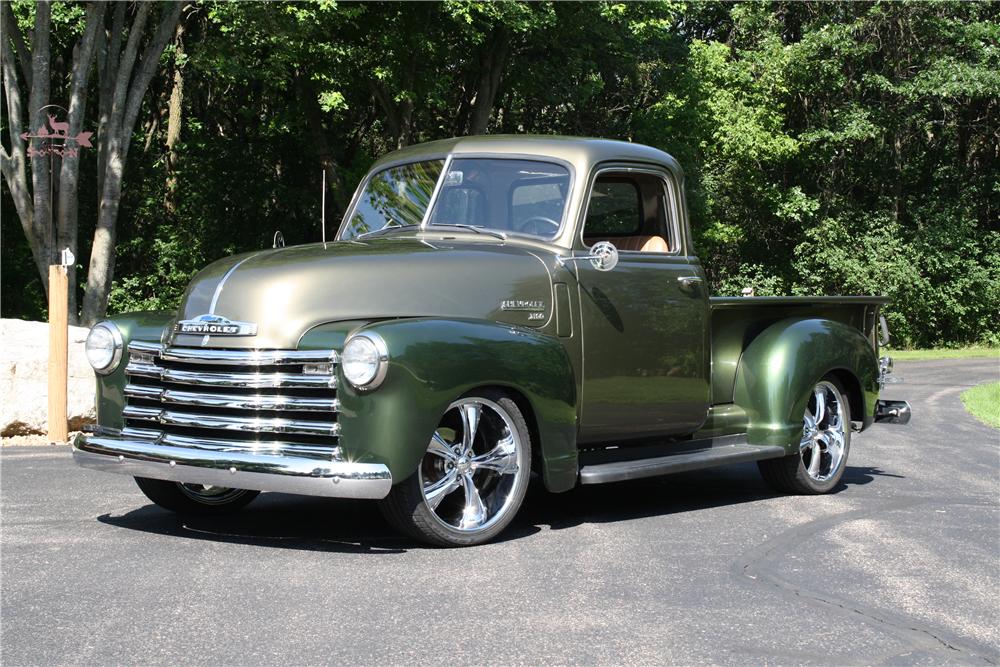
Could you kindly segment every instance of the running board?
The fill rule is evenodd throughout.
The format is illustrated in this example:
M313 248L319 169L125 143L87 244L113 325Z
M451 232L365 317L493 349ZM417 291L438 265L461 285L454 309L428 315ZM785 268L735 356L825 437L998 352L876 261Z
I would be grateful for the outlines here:
M745 434L685 442L675 443L669 448L678 448L676 452L654 457L629 460L622 460L586 465L580 469L580 484L597 484L623 481L651 477L724 465L781 457L786 455L786 450L779 446L756 446L747 444ZM621 452L622 456L628 456L628 448L606 451L605 455Z

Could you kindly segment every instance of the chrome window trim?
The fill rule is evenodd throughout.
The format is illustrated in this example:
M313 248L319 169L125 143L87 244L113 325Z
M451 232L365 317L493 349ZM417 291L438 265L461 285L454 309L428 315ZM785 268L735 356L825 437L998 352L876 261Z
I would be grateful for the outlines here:
M451 165L453 161L453 155L449 154L446 158L442 171L433 190L423 217L419 225L420 231L425 231L429 223L430 217L437 203L438 198Z
M581 249L586 250L590 249L584 238L584 234L593 188L598 178L604 173L639 173L648 174L659 178L669 209L668 232L672 232L674 243L670 252L646 252L639 250L627 250L619 249L619 254L625 254L629 257L646 256L653 258L684 257L688 256L686 252L687 239L681 231L680 212L678 206L676 180L673 174L667 170L650 166L637 166L626 163L619 164L615 163L595 170L589 182L585 200L579 219L579 231L577 238Z
M455 159L500 159L530 161L555 164L563 167L568 171L569 180L559 228L549 237L513 231L501 230L507 235L555 244L562 235L571 216L570 212L572 195L577 184L576 169L572 163L564 159L547 155L535 154L482 152L453 152L445 154L431 154L415 159L411 157L385 163L376 171L369 172L358 186L334 238L335 241L353 241L357 237L343 238L343 234L349 221L355 214L361 195L373 177L389 169L412 164L441 160L445 162L420 225L407 225L426 233L432 226L429 221L448 170Z

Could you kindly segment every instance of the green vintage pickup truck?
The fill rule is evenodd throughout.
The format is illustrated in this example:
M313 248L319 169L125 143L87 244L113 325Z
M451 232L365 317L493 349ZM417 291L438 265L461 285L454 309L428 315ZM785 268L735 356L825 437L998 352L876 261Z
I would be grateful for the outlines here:
M767 482L790 493L817 494L836 489L845 469L853 434L878 422L907 423L910 406L878 397L891 362L877 353L886 336L881 297L709 298L704 271L693 251L681 168L670 155L650 147L614 141L558 137L494 136L461 138L409 147L380 159L360 185L333 242L261 250L220 260L195 275L177 312L130 313L101 322L91 331L86 350L97 375L98 423L74 442L74 457L81 466L133 476L152 502L179 513L222 513L242 508L261 491L377 500L390 523L414 538L442 546L474 545L493 539L514 519L533 475L551 492L739 462L756 461Z

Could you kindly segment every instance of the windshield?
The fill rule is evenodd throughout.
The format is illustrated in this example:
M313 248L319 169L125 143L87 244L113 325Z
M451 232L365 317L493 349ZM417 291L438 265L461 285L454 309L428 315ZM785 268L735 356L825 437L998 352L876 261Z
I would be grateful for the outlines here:
M451 161L447 173L442 175L443 162L439 160L415 163L391 168L379 172L369 180L350 219L340 236L346 239L389 228L420 225L438 180L440 189L428 220L429 225L449 226L467 226L504 233L521 233L552 239L560 228L569 192L570 176L568 169L562 165L534 160L491 158L456 158Z
M360 197L352 215L341 234L341 239L348 239L387 228L419 225L423 218L444 165L443 159L409 164L392 167L379 172L370 179Z

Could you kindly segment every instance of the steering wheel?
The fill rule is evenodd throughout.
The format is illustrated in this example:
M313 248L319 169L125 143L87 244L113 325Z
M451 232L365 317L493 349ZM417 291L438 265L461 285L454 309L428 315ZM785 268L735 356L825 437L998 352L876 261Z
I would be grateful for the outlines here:
M545 216L537 215L528 218L520 222L515 231L529 234L542 235L555 233L560 228L560 223L552 219ZM553 228L547 231L542 228L541 224L549 225Z

